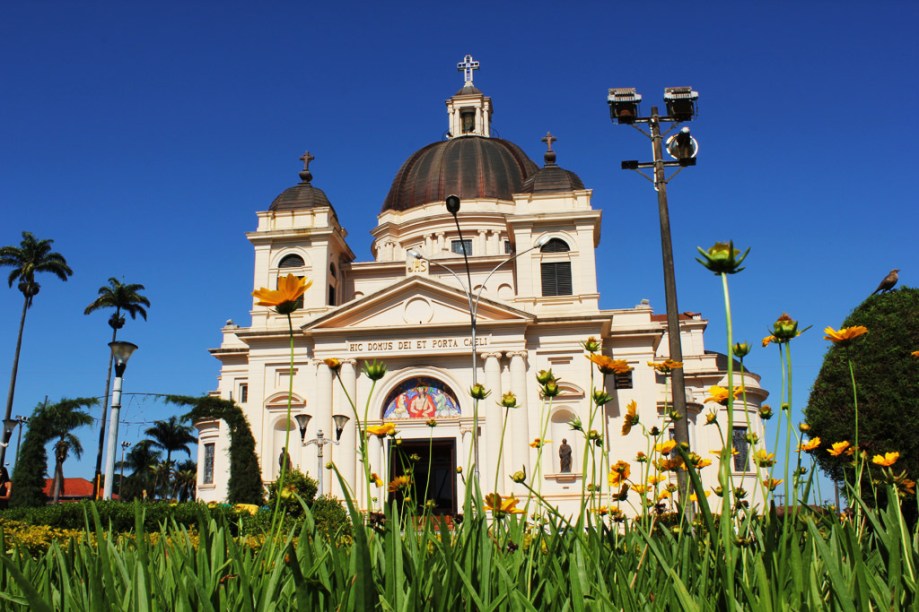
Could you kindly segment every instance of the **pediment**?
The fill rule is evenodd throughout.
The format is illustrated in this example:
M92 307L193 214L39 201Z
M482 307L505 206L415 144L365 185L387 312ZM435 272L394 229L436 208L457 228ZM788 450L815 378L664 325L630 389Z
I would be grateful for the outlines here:
M301 329L315 331L349 328L374 329L414 326L468 326L470 322L469 301L465 292L425 277L414 276L405 279L382 290L345 305L341 308L307 324ZM528 321L534 318L531 314L483 297L478 303L477 320L479 325L504 322Z

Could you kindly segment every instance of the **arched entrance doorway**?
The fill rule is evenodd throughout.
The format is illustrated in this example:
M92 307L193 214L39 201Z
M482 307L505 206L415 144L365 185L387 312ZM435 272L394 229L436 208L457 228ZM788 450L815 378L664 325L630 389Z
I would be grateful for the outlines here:
M416 376L405 380L389 393L382 412L383 420L396 423L401 433L399 445L391 439L388 443L390 482L404 481L403 485L390 492L390 499L411 504L420 512L428 505L434 514L455 514L457 510L457 439L453 429L461 414L456 396L448 385L432 377Z

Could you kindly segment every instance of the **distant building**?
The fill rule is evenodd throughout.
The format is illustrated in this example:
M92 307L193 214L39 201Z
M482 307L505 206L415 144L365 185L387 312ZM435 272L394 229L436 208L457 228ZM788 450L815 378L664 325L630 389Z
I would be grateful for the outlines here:
M64 478L63 483L59 497L59 502L69 502L93 499L93 485L92 481L82 478ZM50 500L53 495L53 479L46 479L43 492Z
M577 508L582 488L585 437L569 428L574 417L587 424L591 392L590 364L581 345L590 336L600 339L603 353L627 361L635 370L606 384L612 397L592 426L608 433L611 460L634 460L637 452L648 450L639 430L626 437L619 435L627 403L636 400L641 422L648 427L661 424L670 392L666 380L646 363L667 358L666 320L645 302L629 308L600 309L595 255L600 240L601 210L592 205L592 193L575 173L556 164L555 139L547 135L543 167L537 166L517 144L491 136L492 100L473 85L469 69L464 86L446 102L448 138L421 148L404 162L385 197L373 232L373 261L358 262L326 194L313 184L309 154L304 155L300 182L277 195L247 235L255 250L253 288L274 287L279 277L289 274L308 277L313 284L296 314L293 414L310 414L306 440L337 436L333 415L344 415L351 419L341 430L340 444L324 446L323 462L333 461L356 492L359 505L367 507L363 467L359 464L355 416L345 397L354 399L361 414L369 399L369 425L395 421L403 455L417 454L416 482L428 482L428 496L442 513L456 512L463 498L473 448L473 403L468 392L473 380L468 299L463 249L468 250L473 300L479 296L476 340L477 379L492 392L480 403L480 478L483 492L527 494L509 475L523 466L533 475L538 451L529 445L537 436L551 441L546 443L539 477L542 494L566 512ZM222 329L222 342L212 353L222 363L217 390L213 394L233 399L245 410L257 443L263 479L267 483L277 478L287 430L294 467L323 479L323 490L342 495L331 471L319 468L316 445L302 446L296 421L286 421L290 369L287 320L268 308L252 305L251 322L247 327L229 323ZM698 313L681 314L691 447L710 459L709 450L722 447L716 427L706 427L703 402L709 385L724 384L726 358L705 349L703 333L708 323ZM200 421L198 498L206 501L225 499L229 466L226 424ZM747 426L760 435L764 432L756 411L766 395L754 374L746 374L748 416L738 409L733 437L743 452L734 460L753 491L752 466L743 439ZM371 471L388 481L404 469L399 460L388 461L392 442L371 438ZM561 379L561 394L546 407L538 392L535 373L550 369ZM502 466L496 465L505 411L496 405L503 392L513 391L522 407L509 411ZM371 389L361 365L373 360L385 361L389 373ZM451 193L461 197L462 240L444 201ZM562 471L559 449L564 438L570 447L571 472ZM339 357L344 390L322 360ZM702 472L708 486L715 486L716 466ZM416 502L424 497L423 485L414 494ZM374 488L380 498L386 495L386 488Z

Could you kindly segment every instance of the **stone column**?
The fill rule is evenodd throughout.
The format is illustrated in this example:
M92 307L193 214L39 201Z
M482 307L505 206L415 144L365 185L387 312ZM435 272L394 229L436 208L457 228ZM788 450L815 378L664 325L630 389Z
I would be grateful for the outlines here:
M436 235L436 252L431 255L436 255L445 250L446 250L445 237L445 232L438 232Z
M322 430L325 437L334 439L334 426L331 419L332 409L332 372L321 360L317 360L316 391L317 403L310 411L314 417L310 425L315 424L312 432L307 431L307 440L315 439L318 431ZM329 471L322 466L320 472L314 476L318 479L323 478L323 491L331 491L330 484ZM309 471L315 470L315 455L309 461L307 467ZM323 449L324 463L331 454L328 447L333 445L328 445Z
M483 494L489 492L498 492L503 494L505 490L504 475L505 469L497 466L499 449L501 444L501 431L503 422L504 408L495 406L495 402L500 402L502 393L500 375L500 363L501 353L491 352L479 354L484 363L485 381L486 388L491 391L491 396L479 403L480 425L484 414L483 440L480 439L480 449L482 465L480 472L480 477ZM502 463L507 465L506 452L503 456ZM499 476L495 483L496 469Z
M526 351L508 352L510 360L511 389L517 397L520 408L512 411L509 417L508 429L511 433L506 443L509 448L505 452L515 471L525 464L528 475L532 473L532 467L529 463L529 443L532 439L529 429L529 415L530 407L527 394L527 368L526 359L528 355Z
M357 436L359 424L355 421L354 412L348 398L353 402L357 402L356 391L356 359L344 359L339 374L341 383L335 382L337 399L335 403L337 407L336 414L346 415L350 419L343 431L339 445L335 447L335 461L344 479L353 491L357 491L363 482L358 476L358 459L359 449ZM342 497L343 493L336 477L332 490L337 496Z

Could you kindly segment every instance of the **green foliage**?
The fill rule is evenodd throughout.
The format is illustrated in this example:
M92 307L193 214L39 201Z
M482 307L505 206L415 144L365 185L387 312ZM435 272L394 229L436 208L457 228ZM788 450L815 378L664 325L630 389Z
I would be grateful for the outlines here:
M290 470L286 475L284 481L284 489L281 493L280 507L282 512L293 517L303 516L303 502L308 506L312 506L318 489L318 481L297 470ZM269 498L268 505L274 508L278 495L278 480L269 484Z
M302 522L278 540L243 528L243 524L269 526L270 511L250 516L188 503L174 509L185 514L152 521L150 515L166 504L85 503L79 508L83 529L30 527L0 515L0 608L115 610L129 609L274 610L382 609L448 611L453 610L772 609L915 609L919 602L916 577L919 556L897 503L865 512L868 528L859 534L853 523L836 515L802 510L779 522L772 514L755 518L749 538L731 543L743 552L730 562L719 547L720 535L701 526L645 527L639 523L595 523L576 530L552 515L537 525L512 516L495 522L479 512L454 526L404 516L392 505L374 529L357 513L352 514L354 538L324 537L317 506L338 504L320 497ZM118 505L124 513L119 523L133 523L130 536L107 532L105 513ZM728 590L722 576L728 568L736 576ZM56 512L78 514L61 504Z
M902 455L895 467L896 471L905 469L911 479L919 478L919 438L914 434L919 425L919 360L911 356L911 352L919 349L919 289L903 287L897 290L869 297L846 318L841 327L860 325L868 328L868 334L854 340L848 347L834 345L829 349L813 389L805 412L811 435L821 437L826 446L837 441L854 441L854 405L847 356L852 359L858 391L859 425L859 445L870 455L897 450ZM843 480L843 470L851 477L850 457L833 458L828 452L817 452L815 456L821 468L837 480Z
M255 440L248 422L243 412L234 402L210 396L199 397L175 396L167 396L167 402L194 407L187 415L192 422L208 419L220 419L227 423L230 437L230 471L228 483L228 502L233 503L243 503L260 505L265 501L258 458L255 451Z
M96 400L89 398L65 399L55 404L42 404L36 408L29 422L29 427L23 440L19 458L14 472L12 493L10 503L10 507L26 507L44 505L48 499L43 492L48 464L46 446L53 438L65 438L69 431L92 420L82 409L96 404Z

